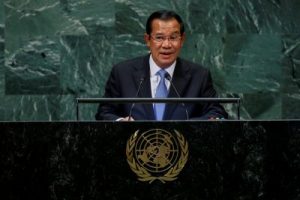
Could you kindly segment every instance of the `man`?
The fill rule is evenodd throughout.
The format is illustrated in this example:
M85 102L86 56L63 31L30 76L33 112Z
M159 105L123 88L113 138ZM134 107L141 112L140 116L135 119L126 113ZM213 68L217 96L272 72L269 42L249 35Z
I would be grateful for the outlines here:
M179 15L172 11L163 10L152 13L147 22L144 37L146 43L150 50L150 54L120 63L114 66L106 85L104 97L111 98L130 98L139 97L150 98L179 97L183 98L192 97L216 97L217 95L212 82L211 76L209 71L201 66L187 61L180 58L178 56L183 45L185 38L184 26L182 20ZM96 116L96 120L113 120L122 121L145 120L169 120L202 119L216 119L227 118L227 114L221 105L215 103L195 104L174 103L166 104L162 103L146 104L137 103L135 104L114 104L107 103L100 104Z

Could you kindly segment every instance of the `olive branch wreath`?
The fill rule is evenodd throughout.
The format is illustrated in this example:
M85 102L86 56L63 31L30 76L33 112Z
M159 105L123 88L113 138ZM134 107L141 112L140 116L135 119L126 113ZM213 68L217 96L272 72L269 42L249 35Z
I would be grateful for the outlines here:
M138 130L128 139L127 143L126 148L127 161L132 171L139 177L138 180L143 181L149 181L149 183L151 183L155 180L159 180L163 183L166 183L166 181L171 181L176 180L178 175L185 165L188 159L188 144L182 134L180 134L176 129L175 132L180 145L181 150L181 154L179 159L175 166L171 167L163 176L155 177L150 174L147 170L139 165L135 160L133 156L133 151L137 137L138 131L140 130Z

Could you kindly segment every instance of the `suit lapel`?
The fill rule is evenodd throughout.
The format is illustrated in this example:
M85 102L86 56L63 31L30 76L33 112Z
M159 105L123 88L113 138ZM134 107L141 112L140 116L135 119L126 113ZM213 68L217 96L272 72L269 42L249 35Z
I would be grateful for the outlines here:
M172 82L174 86L170 85L170 91L168 97L173 98L185 97L184 96L184 92L190 81L191 75L189 71L190 70L187 66L183 66L181 59L178 58L174 73L173 75ZM180 105L180 103L178 104L173 103L171 104L167 104L164 116L164 119L171 119L171 117L176 108ZM179 94L179 97L175 90L174 87L176 88Z

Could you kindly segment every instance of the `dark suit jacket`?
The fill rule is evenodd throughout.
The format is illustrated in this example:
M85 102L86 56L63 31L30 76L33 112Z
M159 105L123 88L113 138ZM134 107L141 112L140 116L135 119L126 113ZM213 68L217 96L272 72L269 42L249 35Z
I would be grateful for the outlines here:
M138 96L139 97L151 98L150 70L149 61L149 55L137 58L120 63L114 66L106 85L104 97L111 98L130 98ZM172 82L181 97L216 97L216 92L214 88L209 70L208 70L197 64L178 58L173 75ZM176 104L172 103L166 105L165 112L163 119L166 120L183 120L187 119L186 111L187 111L190 119L227 118L227 114L221 105L215 103L197 104ZM115 120L119 118L128 116L131 108L133 104L100 104L96 116L96 120ZM152 104L135 104L132 110L132 117L136 120L155 120L155 118ZM170 86L168 97L178 97L173 87ZM136 94L142 78L144 78L138 95Z

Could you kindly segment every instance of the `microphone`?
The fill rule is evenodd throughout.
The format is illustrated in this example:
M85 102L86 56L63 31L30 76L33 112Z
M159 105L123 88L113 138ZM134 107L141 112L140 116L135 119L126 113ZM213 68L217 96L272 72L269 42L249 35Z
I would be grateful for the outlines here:
M140 79L139 85L136 93L135 96L136 98L139 94L140 90L142 87L143 82L145 78L143 75ZM132 115L132 111L135 105L135 103L132 103L129 113L129 120L130 120Z
M170 83L175 92L179 99L180 98L182 97L180 96L178 91L172 81L172 79L169 73L166 73L165 77ZM187 108L184 102L181 103L182 105L185 109L186 115L186 119L189 120L189 116Z

